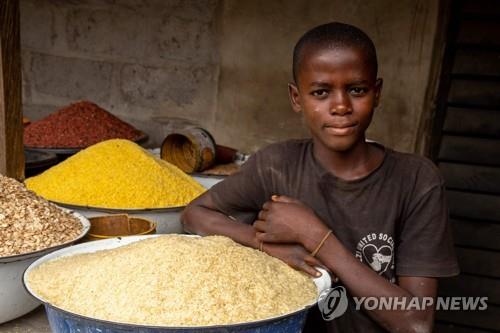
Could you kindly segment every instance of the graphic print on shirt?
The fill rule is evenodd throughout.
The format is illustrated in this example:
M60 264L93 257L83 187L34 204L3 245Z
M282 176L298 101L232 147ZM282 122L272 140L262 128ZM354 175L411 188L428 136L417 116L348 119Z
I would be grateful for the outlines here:
M361 262L365 262L376 272L380 275L383 275L389 268L390 270L389 278L394 282L392 277L394 268L394 241L392 237L385 233L370 233L359 240L356 249L356 256Z

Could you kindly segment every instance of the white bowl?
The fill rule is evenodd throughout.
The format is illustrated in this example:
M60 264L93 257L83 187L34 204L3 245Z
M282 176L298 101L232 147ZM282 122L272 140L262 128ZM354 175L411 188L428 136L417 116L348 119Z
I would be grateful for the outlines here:
M90 229L90 224L88 220L80 214L74 212L70 212L78 218L82 224L83 229L80 235L74 240L55 246L41 250L24 254L10 256L0 257L0 324L21 316L31 311L35 308L40 305L40 302L29 295L26 291L23 285L22 276L27 267L39 258L49 253L64 247L71 245L76 241L84 237Z

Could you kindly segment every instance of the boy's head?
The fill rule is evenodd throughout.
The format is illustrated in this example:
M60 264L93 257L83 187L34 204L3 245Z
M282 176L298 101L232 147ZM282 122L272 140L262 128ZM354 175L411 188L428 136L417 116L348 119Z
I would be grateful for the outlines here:
M382 86L382 79L377 79L377 61L375 47L369 37L358 28L342 23L329 23L317 27L305 33L295 46L293 58L293 73L295 82L289 85L290 100L294 111L302 114L304 120L312 135L317 147L325 152L346 152L362 148L365 144L365 132L371 121L374 110L378 103Z
M357 27L351 25L338 22L331 22L315 27L304 34L299 40L295 46L293 52L293 66L292 70L295 83L298 83L298 79L301 64L306 53L313 51L324 49L329 49L354 48L359 50L364 54L366 62L373 72L373 76L376 77L378 69L378 65L375 46L369 36Z

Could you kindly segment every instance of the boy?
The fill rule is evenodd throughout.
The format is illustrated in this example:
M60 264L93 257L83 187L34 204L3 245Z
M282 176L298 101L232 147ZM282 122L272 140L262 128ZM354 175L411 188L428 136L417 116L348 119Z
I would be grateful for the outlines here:
M220 183L191 203L182 215L186 230L203 235L216 234L225 235L244 245L260 249L314 276L318 274L314 267L323 266L329 269L352 297L405 297L408 301L413 297L437 297L437 277L457 275L458 271L449 229L442 179L434 165L422 157L395 152L379 144L366 142L365 133L380 98L383 80L377 77L377 61L375 48L369 37L356 27L340 23L329 23L315 28L306 33L295 46L293 58L294 83L288 84L292 109L302 115L313 139L294 140L272 145L255 154L237 174ZM350 298L348 311L342 316L326 323L328 332L432 332L434 312L432 305L424 310L355 309L355 302Z

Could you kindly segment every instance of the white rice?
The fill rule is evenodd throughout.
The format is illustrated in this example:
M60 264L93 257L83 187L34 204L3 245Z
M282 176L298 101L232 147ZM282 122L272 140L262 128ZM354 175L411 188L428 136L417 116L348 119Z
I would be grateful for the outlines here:
M114 249L63 258L45 263L29 274L28 281L31 288L50 303L65 310L90 317L117 322L159 326L198 326L231 324L253 321L281 315L297 310L315 301L317 290L311 278L294 270L281 261L266 254L240 245L225 237L217 236L199 238L174 235L165 235Z

